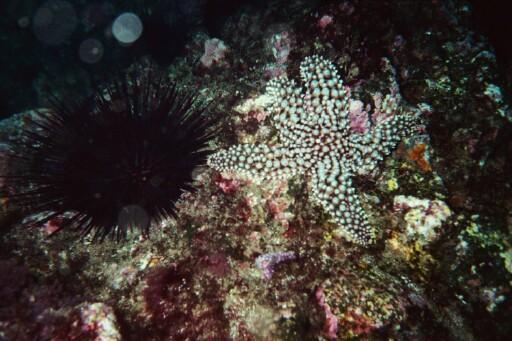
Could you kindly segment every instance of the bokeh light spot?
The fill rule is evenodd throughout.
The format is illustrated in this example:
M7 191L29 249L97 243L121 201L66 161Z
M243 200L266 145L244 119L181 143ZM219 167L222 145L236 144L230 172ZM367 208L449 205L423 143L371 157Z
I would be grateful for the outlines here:
M62 43L71 36L77 25L77 18L75 10L71 4L62 0L49 0L36 10L33 19L33 31L38 40L49 45L58 45Z
M92 64L100 61L103 56L104 50L103 44L99 40L90 38L92 39L87 39L83 41L80 45L79 50L79 56L82 61L86 63Z
M129 44L134 42L140 37L142 33L143 27L142 23L140 19L136 14L128 12L120 15L116 18L112 26L112 34L118 41L122 43Z

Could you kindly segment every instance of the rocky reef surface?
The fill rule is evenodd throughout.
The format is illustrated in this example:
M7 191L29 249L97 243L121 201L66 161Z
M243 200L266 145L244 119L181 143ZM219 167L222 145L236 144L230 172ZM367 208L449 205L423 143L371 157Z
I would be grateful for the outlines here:
M400 339L500 340L512 335L511 313L512 257L512 128L512 113L506 97L511 85L501 73L496 56L486 37L476 32L471 22L472 7L464 1L275 1L256 8L248 5L230 15L216 32L204 30L199 24L165 70L184 86L199 86L203 96L220 95L218 111L222 133L211 145L218 151L242 144L279 145L279 134L265 89L270 80L285 76L299 80L300 63L314 54L333 62L352 98L346 107L347 128L360 135L397 110L396 97L421 117L422 128L400 140L381 161L352 179L366 226L374 227L372 242L353 243L339 233L343 219L333 220L327 204L313 200L312 176L272 177L264 181L206 167L196 174L195 193L184 193L177 204L178 217L152 227L149 239L133 234L125 242L78 240L72 230L53 233L61 223L57 218L42 226L33 226L34 215L23 216L3 197L0 215L0 340L291 340ZM0 121L0 155L22 126L32 124L34 110L27 110ZM41 75L37 83L41 106L46 75Z

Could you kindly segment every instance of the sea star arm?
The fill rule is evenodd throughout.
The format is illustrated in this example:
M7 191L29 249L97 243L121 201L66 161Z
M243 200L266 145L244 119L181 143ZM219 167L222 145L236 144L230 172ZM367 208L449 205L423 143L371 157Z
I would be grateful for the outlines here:
M351 137L351 143L356 149L353 154L359 156L354 159L352 170L359 174L368 174L372 172L383 158L394 150L399 142L405 137L412 135L418 128L418 119L416 115L412 113L398 113L391 116L384 121L372 127L371 131L367 134L353 134Z
M307 114L303 108L304 103L302 94L304 90L297 86L294 80L289 80L286 75L281 77L275 78L269 81L266 88L266 93L270 98L270 104L269 109L272 113L272 118L277 129L280 130L284 129L289 130L293 130L293 126L306 118Z
M329 121L329 123L342 122L348 118L348 108L350 96L350 89L344 85L336 67L332 62L318 55L313 55L304 59L300 66L300 72L305 88L305 99L306 105L311 109L309 110L320 124Z
M212 155L207 162L209 166L221 172L235 173L245 177L255 178L261 180L286 179L303 171L303 166L293 151L279 146L268 146L264 144L243 144L233 146L225 150L222 150Z
M335 157L329 157L320 162L313 173L311 181L312 195L313 199L320 204L339 226L338 230L341 235L354 242L364 245L374 243L375 235L374 229L369 224L359 196L352 184L352 176L349 170L345 168L339 163Z

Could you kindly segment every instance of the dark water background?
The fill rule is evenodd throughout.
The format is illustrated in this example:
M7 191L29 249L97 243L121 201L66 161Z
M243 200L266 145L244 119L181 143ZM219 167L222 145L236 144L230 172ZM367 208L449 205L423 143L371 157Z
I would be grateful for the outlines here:
M161 0L116 2L112 1L57 0L44 1L23 0L4 0L0 6L0 66L0 118L44 104L41 91L48 90L58 92L65 88L67 96L73 93L81 94L93 82L102 81L107 71L121 70L146 55L163 66L169 65L176 56L186 53L184 46L195 30L202 29L212 36L219 34L228 17L245 12L258 12L268 6L291 1L237 0ZM470 0L474 8L473 15L474 27L488 37L496 52L504 83L510 84L511 77L512 45L510 41L512 29L509 13L505 9L507 1ZM122 46L111 35L110 28L114 19L124 12L135 12L143 23L143 32L140 38L129 46ZM411 9L411 19L415 7L428 5L428 1L395 0L396 5ZM102 51L101 59L93 62L85 61L97 43ZM408 24L407 13L397 13L393 19ZM45 20L45 11L54 5L54 17ZM313 8L329 1L313 0L306 3ZM301 2L302 10L305 4ZM286 19L285 12L282 19Z

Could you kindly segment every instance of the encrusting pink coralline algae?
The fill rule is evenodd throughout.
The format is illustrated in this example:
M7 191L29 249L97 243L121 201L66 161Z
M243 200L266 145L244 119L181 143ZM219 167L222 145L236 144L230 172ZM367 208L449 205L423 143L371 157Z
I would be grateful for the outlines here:
M262 271L264 279L270 279L274 271L274 266L284 261L288 260L292 260L296 258L295 252L287 251L289 252L277 252L264 254L257 257L255 261L256 265Z

